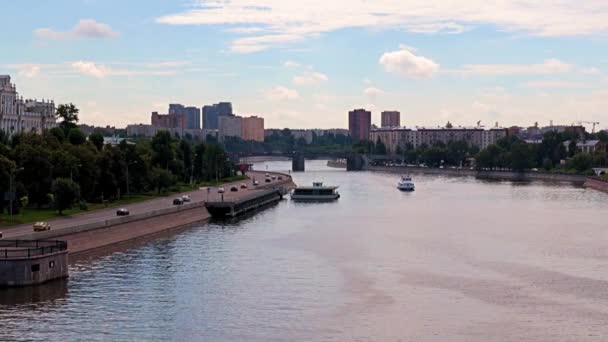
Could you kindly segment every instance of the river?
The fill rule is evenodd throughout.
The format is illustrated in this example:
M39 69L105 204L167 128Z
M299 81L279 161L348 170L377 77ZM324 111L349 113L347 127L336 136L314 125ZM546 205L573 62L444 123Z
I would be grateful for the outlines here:
M209 223L73 261L70 267L70 279L35 288L0 291L0 341L24 340L151 341L512 341L598 341L608 337L608 195L571 186L541 183L521 184L417 175L415 193L402 193L395 189L398 175L366 172L349 172L325 167L325 161L306 161L307 172L293 174L297 184L311 184L314 180L340 186L341 198L336 203L294 203L288 200L235 223ZM257 170L288 170L289 161L256 164Z

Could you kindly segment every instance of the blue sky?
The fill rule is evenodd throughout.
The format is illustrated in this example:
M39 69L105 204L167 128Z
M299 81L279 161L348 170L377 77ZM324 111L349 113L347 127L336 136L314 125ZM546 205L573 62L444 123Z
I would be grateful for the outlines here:
M482 0L441 1L434 5L422 0L303 0L295 2L283 0L214 0L210 1L176 0L64 0L46 1L22 0L3 3L3 41L0 57L0 74L10 74L23 97L51 98L58 102L74 102L81 110L81 121L93 124L123 126L130 123L148 123L150 111L165 111L170 101L199 106L220 101L232 101L238 114L264 116L267 127L320 128L347 127L347 110L364 106L374 112L373 122L379 122L380 110L401 110L404 126L443 125L449 120L456 125L474 125L479 119L486 125L524 125L556 123L569 124L576 120L599 121L607 127L608 81L605 74L608 66L608 2L596 0L581 2L566 0L505 0L496 5Z

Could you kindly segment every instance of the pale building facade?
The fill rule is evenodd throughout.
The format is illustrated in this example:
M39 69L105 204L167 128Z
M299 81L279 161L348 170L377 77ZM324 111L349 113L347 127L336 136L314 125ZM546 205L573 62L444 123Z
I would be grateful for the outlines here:
M40 133L43 131L57 126L55 115L55 106L53 101L24 100L19 95L14 84L12 84L10 76L6 75L0 75L0 129L10 136L15 134L31 132Z
M503 138L507 136L507 129L499 128L495 128L488 130L484 130L480 128L422 128L414 130L403 128L385 128L371 131L369 136L371 141L375 142L380 141L387 147L387 151L394 154L399 146L401 150L405 150L409 147L414 148L425 146L432 146L438 143L448 144L449 142L460 141L465 141L470 145L483 149Z
M226 137L241 137L242 131L242 117L233 115L230 116L227 115L223 116L219 116L218 120L219 126L219 139L222 140Z

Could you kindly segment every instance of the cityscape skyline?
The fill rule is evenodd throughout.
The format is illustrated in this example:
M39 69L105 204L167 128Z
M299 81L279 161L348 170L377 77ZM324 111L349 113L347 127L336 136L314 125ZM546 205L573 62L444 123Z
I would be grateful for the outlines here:
M22 93L34 98L53 98L56 103L73 102L80 108L83 122L98 125L118 125L147 122L151 111L163 111L171 103L210 104L227 99L235 104L235 113L253 113L264 118L267 127L327 128L349 126L344 114L356 107L372 111L372 122L380 126L380 111L398 110L407 126L434 126L449 121L472 126L480 120L488 126L498 122L503 126L557 123L568 124L577 121L599 121L606 127L603 109L608 103L605 52L606 10L601 1L593 1L583 8L572 2L542 1L526 6L513 0L502 3L502 15L491 16L491 9L476 1L461 1L456 8L449 4L436 4L426 8L421 1L377 1L373 6L361 1L333 3L317 16L315 0L294 4L265 0L250 6L249 1L178 3L151 1L144 7L110 1L66 1L42 4L26 1L5 4L6 16L4 23L13 33L4 41L6 53L0 55L0 74L10 74ZM344 8L348 10L352 18L338 20ZM18 14L28 11L30 21L18 20ZM116 4L126 7L124 13L116 14ZM587 23L573 26L569 22ZM72 11L62 11L68 5Z

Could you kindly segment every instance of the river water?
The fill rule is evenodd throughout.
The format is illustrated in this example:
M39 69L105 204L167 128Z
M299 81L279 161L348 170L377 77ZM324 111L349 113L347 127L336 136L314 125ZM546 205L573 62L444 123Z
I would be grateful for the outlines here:
M398 175L362 172L351 173L325 167L324 161L307 161L307 172L294 174L295 183L308 184L317 181L340 186L342 198L333 204L299 204L286 200L263 212L234 223L210 223L72 262L70 279L35 288L0 292L0 340L183 341L599 341L608 338L608 194L569 186L534 183L487 182L470 178L450 178L416 175L416 193L401 193L395 189ZM257 169L286 170L291 165L284 161L256 165Z

